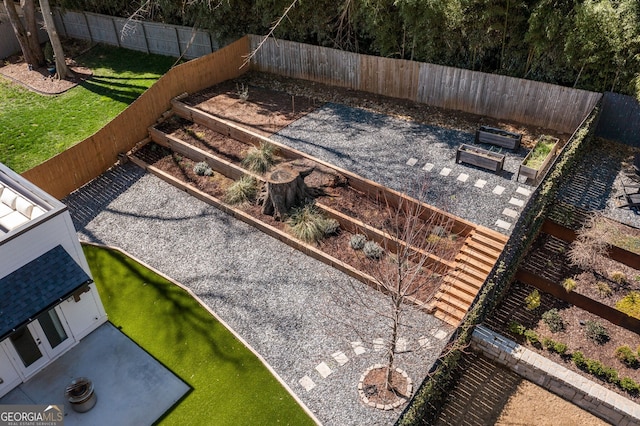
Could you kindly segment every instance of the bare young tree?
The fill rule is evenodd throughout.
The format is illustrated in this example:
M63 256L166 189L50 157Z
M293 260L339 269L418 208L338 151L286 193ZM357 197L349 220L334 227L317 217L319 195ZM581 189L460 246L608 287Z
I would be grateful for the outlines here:
M430 301L439 289L444 276L457 252L456 235L451 233L455 221L452 217L433 211L423 204L399 197L397 205L385 200L382 208L385 213L384 239L367 229L355 230L362 233L352 237L351 247L357 249L358 257L358 269L368 275L370 284L383 295L384 304L375 303L363 296L364 286L356 285L344 292L350 294L348 303L356 303L370 312L373 316L386 322L388 331L384 339L385 367L384 383L377 384L389 393L401 396L403 390L395 388L392 378L395 367L401 328L414 326L405 321L405 315L409 309L418 309L427 310ZM367 242L363 244L365 237Z
M598 271L602 265L602 261L606 258L607 252L611 245L611 228L607 225L606 220L601 214L594 214L578 233L576 240L572 243L568 253L568 257L571 264L585 270Z

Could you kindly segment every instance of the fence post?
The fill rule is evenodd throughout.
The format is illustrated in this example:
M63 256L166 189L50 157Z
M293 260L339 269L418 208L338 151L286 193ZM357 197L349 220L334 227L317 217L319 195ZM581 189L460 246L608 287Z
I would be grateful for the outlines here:
M179 33L177 27L174 26L174 30L176 38L179 56L179 58L182 54L182 51L180 41Z
M66 26L64 20L64 14L63 16L58 8L56 8L55 11L58 16L60 22L62 26L62 29L64 33L63 35L64 37L68 37L68 32L67 34Z
M144 38L145 43L146 53L149 54L150 52L147 36L147 35L144 22L140 22L141 27Z
M88 23L88 20L86 16L86 14L83 10L82 15L84 18L87 29L89 36L90 42L92 43L94 42L93 39L90 27Z
M116 42L118 47L121 47L119 34L115 21L113 17L110 17L110 22L111 20L114 31Z

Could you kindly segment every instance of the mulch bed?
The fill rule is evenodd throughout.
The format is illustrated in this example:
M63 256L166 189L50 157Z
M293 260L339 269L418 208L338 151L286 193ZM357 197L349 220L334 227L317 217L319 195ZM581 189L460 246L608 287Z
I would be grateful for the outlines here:
M640 370L636 368L631 368L616 358L615 352L618 347L626 345L635 351L640 347L640 336L633 332L613 324L579 308L562 301L546 293L541 293L541 306L532 311L527 310L525 299L535 288L519 282L514 282L505 298L496 309L492 317L486 320L486 325L492 329L514 340L532 350L571 370L583 375L609 389L635 401L640 403L640 397L628 393L615 386L577 368L571 359L527 343L523 337L512 333L508 326L511 321L515 321L536 332L541 339L546 337L568 345L568 353L580 351L588 358L598 360L606 366L615 368L618 372L620 378L629 377L640 383ZM595 343L586 336L584 324L588 321L594 321L603 325L608 332L610 338L606 343L602 344ZM565 324L565 330L553 333L541 318L541 314L553 308L557 308Z

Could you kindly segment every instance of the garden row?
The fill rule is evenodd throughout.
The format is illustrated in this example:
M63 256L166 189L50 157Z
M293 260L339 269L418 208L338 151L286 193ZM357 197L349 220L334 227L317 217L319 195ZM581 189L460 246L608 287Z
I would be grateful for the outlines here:
M423 278L405 291L406 298L457 326L503 247L504 238L493 231L479 227L353 174L317 160L175 100L172 111L183 118L173 117L150 130L151 142L141 146L130 156L133 161L175 185L277 238L321 260L378 289L390 291L377 273L382 269L392 270L402 254L408 263L419 264ZM276 171L297 170L305 175L306 192L313 195L313 201L290 212L283 222L265 213L265 189Z

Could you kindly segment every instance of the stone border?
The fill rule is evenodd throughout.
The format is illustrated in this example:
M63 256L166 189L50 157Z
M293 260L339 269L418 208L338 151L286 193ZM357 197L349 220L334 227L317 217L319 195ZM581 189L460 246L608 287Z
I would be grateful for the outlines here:
M368 373L373 370L386 368L386 366L381 364L375 364L367 369L362 375L358 383L358 392L363 403L368 406L374 408L384 410L390 410L398 408L407 402L408 398L398 398L398 400L391 404L385 404L387 405L380 404L370 401L364 392L363 385L364 380ZM413 384L411 379L405 371L399 368L395 368L395 371L401 374L407 381L406 395L411 395L413 391Z
M640 424L640 405L550 360L483 326L478 326L474 329L471 347L476 351L481 353L488 358L512 370L526 379L531 381L606 421L619 426L628 426Z

